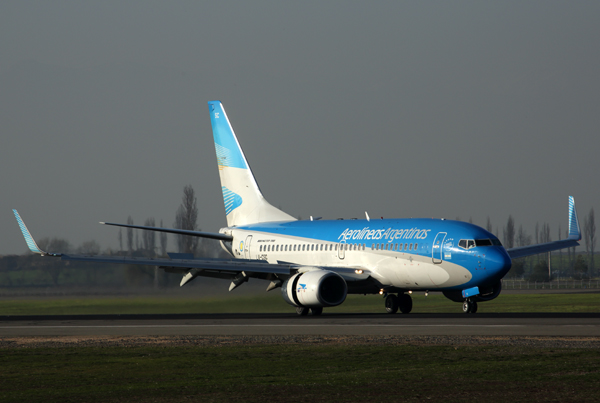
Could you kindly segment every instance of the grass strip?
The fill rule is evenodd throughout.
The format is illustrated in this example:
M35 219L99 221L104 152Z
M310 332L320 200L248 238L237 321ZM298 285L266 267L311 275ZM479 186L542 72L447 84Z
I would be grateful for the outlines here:
M3 349L0 358L0 401L5 402L108 402L171 402L184 400L218 402L236 401L253 402L293 402L430 401L460 402L478 400L501 402L560 401L599 402L600 378L600 351L592 349L555 349L524 346L491 347L487 346L341 345L288 344L258 345L174 347L170 346L27 348Z

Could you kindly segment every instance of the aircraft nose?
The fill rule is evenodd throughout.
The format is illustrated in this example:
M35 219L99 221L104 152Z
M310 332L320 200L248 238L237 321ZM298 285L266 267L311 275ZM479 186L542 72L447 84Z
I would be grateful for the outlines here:
M486 264L488 272L491 272L498 280L504 277L508 272L512 266L512 262L505 249L500 247L496 247L490 250L486 256Z

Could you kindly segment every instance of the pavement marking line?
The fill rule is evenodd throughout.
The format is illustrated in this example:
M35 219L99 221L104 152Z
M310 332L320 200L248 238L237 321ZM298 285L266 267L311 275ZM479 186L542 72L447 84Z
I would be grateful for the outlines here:
M41 329L56 328L175 328L198 327L266 327L354 327L402 327L406 328L417 327L466 327L489 328L516 327L525 327L529 325L391 325L387 324L377 325L348 325L340 324L336 325L326 324L298 324L291 325L279 324L275 325L245 324L238 325L228 324L219 325L215 324L209 324L207 325L71 325L73 326L65 325L31 326L0 326L0 329L26 329L37 328ZM596 326L594 325L579 325L582 326Z

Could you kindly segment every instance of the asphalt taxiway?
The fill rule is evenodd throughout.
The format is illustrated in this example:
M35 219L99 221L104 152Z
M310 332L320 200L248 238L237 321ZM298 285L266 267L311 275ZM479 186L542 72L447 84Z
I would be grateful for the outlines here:
M227 335L231 336L254 335L355 335L359 336L368 335L379 336L390 335L425 336L555 336L582 337L600 337L600 313L590 313L556 314L552 313L516 313L512 314L363 314L342 314L300 317L293 314L191 314L169 315L80 315L58 316L0 316L0 337L55 336L192 336Z

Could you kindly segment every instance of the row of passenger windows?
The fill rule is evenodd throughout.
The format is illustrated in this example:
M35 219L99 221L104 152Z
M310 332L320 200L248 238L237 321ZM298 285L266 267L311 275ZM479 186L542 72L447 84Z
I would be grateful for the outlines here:
M367 245L363 244L305 244L299 245L295 244L291 245L260 245L259 250L261 252L280 251L284 252L293 251L337 251L339 246L343 250L348 251L365 250ZM371 244L371 250L409 251L417 250L418 244L406 243L394 244L384 243L380 244Z
M261 252L266 251L285 251L283 252L292 251L329 251L338 250L338 244L305 244L299 245L295 244L293 245L261 245L259 249ZM342 244L343 250L365 250L365 244Z
M373 244L371 248L377 250L381 250L404 251L412 251L413 249L413 245L412 243L408 244L408 243L391 244L385 243L387 244ZM417 250L418 244L414 242L414 250Z

